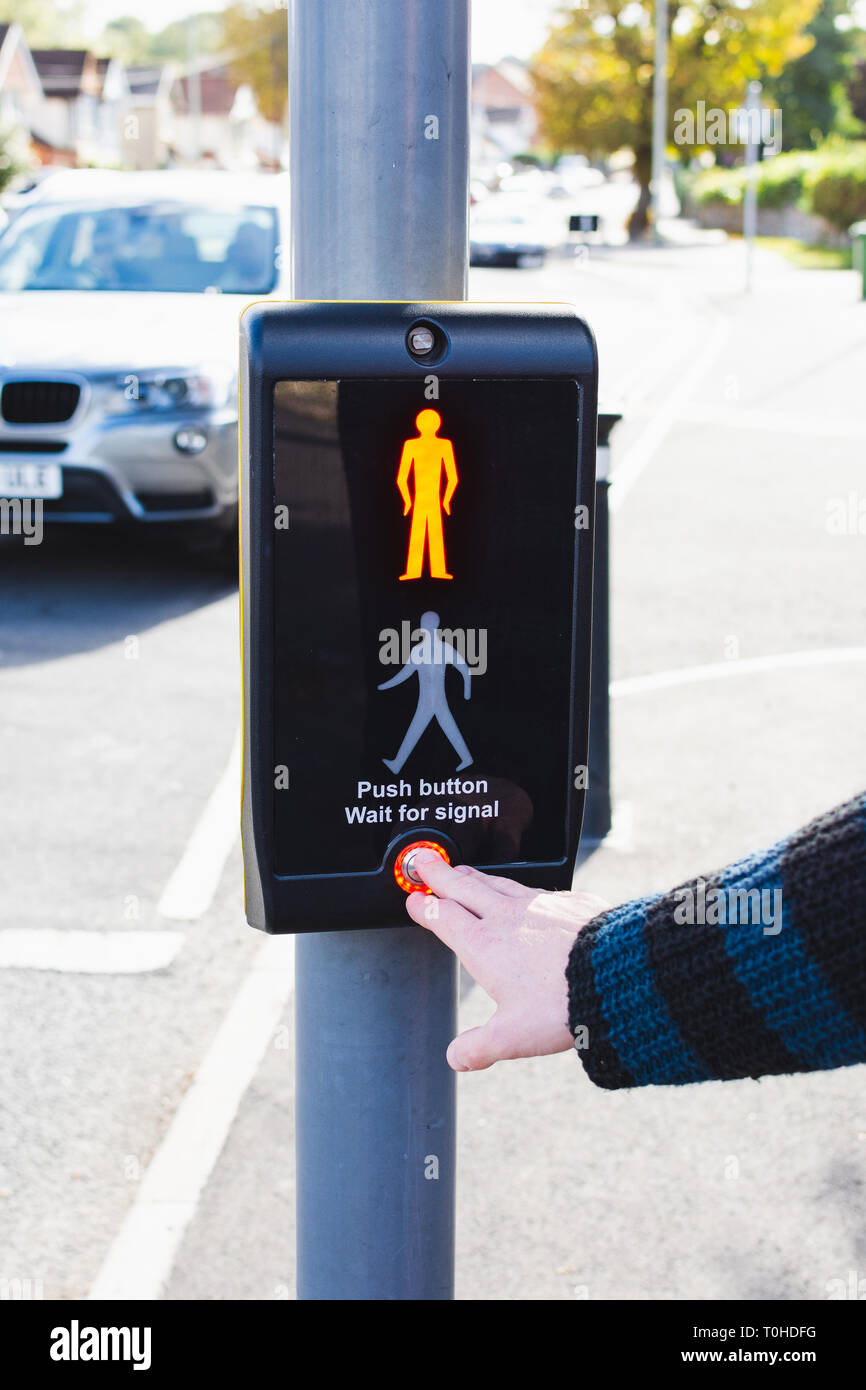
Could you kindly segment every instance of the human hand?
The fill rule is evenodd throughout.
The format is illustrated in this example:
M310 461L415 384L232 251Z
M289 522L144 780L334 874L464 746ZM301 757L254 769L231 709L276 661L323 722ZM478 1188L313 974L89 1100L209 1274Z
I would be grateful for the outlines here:
M566 1050L574 1043L568 1027L568 998L565 971L571 948L580 929L610 905L595 895L579 892L551 892L529 888L509 879L484 874L463 864L452 869L432 850L417 853L413 865L435 896L413 891L407 898L407 911L416 923L434 932L457 955L463 965L499 1007L485 1025L462 1032L447 1049L447 1061L455 1071L483 1070L500 1060L547 1055Z

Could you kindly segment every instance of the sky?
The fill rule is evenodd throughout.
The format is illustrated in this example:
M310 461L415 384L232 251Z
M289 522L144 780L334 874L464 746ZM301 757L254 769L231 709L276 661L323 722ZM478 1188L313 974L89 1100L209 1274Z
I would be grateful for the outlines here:
M529 58L541 45L557 6L556 0L472 0L472 61L488 63L507 55ZM128 0L86 0L87 29L90 37L96 37L111 19L124 15L139 16L153 32L186 14L205 10L222 8L221 0Z

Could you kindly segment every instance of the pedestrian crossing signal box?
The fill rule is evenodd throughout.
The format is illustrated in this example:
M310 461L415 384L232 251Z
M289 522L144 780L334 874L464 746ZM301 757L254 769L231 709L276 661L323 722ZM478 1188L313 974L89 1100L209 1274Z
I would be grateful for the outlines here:
M252 925L275 933L406 924L407 849L428 841L448 857L545 889L570 887L582 815L587 762L597 366L593 335L569 304L305 302L255 304L243 314L241 329L242 612L244 732L242 815L247 917Z

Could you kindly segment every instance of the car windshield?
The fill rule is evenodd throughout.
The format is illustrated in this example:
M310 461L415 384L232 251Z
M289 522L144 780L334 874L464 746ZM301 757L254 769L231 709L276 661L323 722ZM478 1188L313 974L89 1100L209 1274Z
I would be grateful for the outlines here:
M493 225L502 226L506 225L525 226L533 222L538 223L538 217L532 218L528 213L506 212L495 210L491 210L482 214L475 215L472 220L472 225Z
M220 291L226 293L267 294L275 287L277 270L277 228L274 208L252 206L233 208L184 205L174 202L128 207L73 207L55 204L32 208L19 214L0 237L0 291L75 290L185 292Z

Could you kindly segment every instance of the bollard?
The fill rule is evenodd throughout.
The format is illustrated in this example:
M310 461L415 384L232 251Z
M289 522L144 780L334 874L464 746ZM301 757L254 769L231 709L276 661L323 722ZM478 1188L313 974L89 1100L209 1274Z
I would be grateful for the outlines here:
M866 221L861 221L850 226L849 233L852 239L852 267L859 272L861 279L861 299L866 300Z

